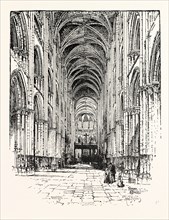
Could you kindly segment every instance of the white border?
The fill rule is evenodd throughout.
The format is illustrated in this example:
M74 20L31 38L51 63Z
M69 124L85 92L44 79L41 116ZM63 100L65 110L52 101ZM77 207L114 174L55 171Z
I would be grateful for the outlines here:
M84 219L162 219L168 219L168 147L168 22L168 1L1 1L1 82L1 202L1 219ZM140 207L128 208L122 206L102 207L94 207L90 208L74 207L58 208L45 204L40 201L33 195L28 195L23 184L27 184L18 182L8 171L10 169L8 151L9 142L8 138L9 122L9 39L9 12L12 10L36 10L41 10L161 10L161 30L162 72L162 116L163 140L158 152L159 162L157 168L157 180L154 185L154 190L148 199L146 204L144 204ZM151 203L154 197L155 202Z

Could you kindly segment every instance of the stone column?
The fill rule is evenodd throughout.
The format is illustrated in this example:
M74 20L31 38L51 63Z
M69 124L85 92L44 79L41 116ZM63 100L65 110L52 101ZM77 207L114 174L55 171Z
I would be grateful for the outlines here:
M38 142L37 144L38 140L37 142L38 138L38 127L37 122L33 122L35 123L34 130L35 128L35 138L34 136L35 142L34 140L35 153L35 155L38 149Z
M43 135L43 122L41 119L40 124L40 155L43 156L43 155L44 151L43 153L44 148Z
M71 146L70 147L71 149L70 149L72 153L74 152L73 148L74 149L75 135L75 122L74 107L74 101L72 98L71 105L72 103L71 108Z
M158 138L157 127L158 118L157 111L157 94L158 93L154 92L154 118L153 116L154 120L154 127L153 128L154 140L153 149L154 147L153 152L153 156L157 155L156 154L157 142Z
M52 61L53 71L53 100L52 107L53 105L52 118L53 118L52 122L53 122L52 126L53 128L52 133L54 140L52 142L52 150L51 148L52 156L54 161L51 163L55 163L56 165L56 154L57 148L56 150L57 145L56 143L57 139L57 135L56 122L56 87L57 89L56 85L57 67L57 59L56 54L57 50L56 52L56 46L57 42L54 38L53 45L53 57Z
M158 142L159 140L158 145L161 144L161 139L160 141L161 137L161 93L162 92L158 91L157 96L157 107L158 113L157 111L158 116L157 114L158 120L158 137L159 139ZM157 153L158 155L158 152Z
M44 41L44 45L43 62L43 67L44 85L44 121L45 119L44 128L44 156L46 156L47 149L48 145L48 123L47 125L48 117L48 33L49 35L48 28L48 19L49 17L48 12L44 12L44 29L43 33L44 33L43 37Z
M152 155L154 155L154 138L155 140L154 136L154 132L155 122L154 124L155 120L155 116L154 118L155 114L154 115L155 104L154 102L155 98L153 93L153 97L151 109L151 113L152 125L151 129L152 139L151 145L152 151Z
M48 122L46 121L44 121L44 156L47 156L48 146Z
M100 144L101 139L100 134L101 133L100 128L100 121L101 117L100 106L100 99L98 99L97 102L98 103L97 106L97 138L98 144L97 142L98 146L98 149L101 147Z
M32 151L32 143L33 135L32 137L33 133L33 130L32 123L33 125L32 120L33 122L32 115L33 115L32 111L29 110L27 118L27 151L28 155L31 155Z
M131 143L132 137L132 112L130 112L129 115L129 132L130 130L129 137L129 143L128 156L131 156L132 154L132 147ZM131 165L131 159L129 159L128 163L129 161L128 167L129 165L129 170L131 167L130 163Z
M40 154L41 140L41 125L39 120L37 125L38 129L38 135L37 140L38 138L38 145L37 147L38 153L39 156Z
M21 122L21 116L19 111L17 114L17 148L16 157L16 161L20 162L17 160L17 156L21 154L22 141L21 130L22 127Z
M67 97L67 78L66 73L67 75L65 65L63 66L62 64L62 70L63 82L63 86L62 91L63 91L62 95L63 99L63 113L62 117L63 125L62 142L62 155L63 157L63 153L65 152L66 143L65 142L65 132L67 132L67 100L68 102ZM65 158L61 158L64 159L65 161Z
M104 144L104 136L102 135L104 135L102 131L103 128L104 130L103 125L103 105L104 107L103 102L103 89L102 89L100 101L100 128L101 134L100 132L101 138L101 142L100 140L101 147L100 145L102 152L104 152L104 148L103 150Z
M144 26L145 34L147 36L144 36L145 40L145 69L146 73L145 71L146 76L145 78L146 84L149 84L150 80L149 79L149 74L150 76L149 69L150 68L149 64L150 66L149 61L149 43L150 39L149 32L149 12L144 12L143 17L144 15L145 22Z
M28 56L28 71L29 75L28 82L28 110L27 127L27 151L28 155L32 155L33 153L33 144L34 140L33 127L33 122L34 112L33 114L34 104L33 94L34 86L34 11L33 13L32 11L28 13L28 43L29 47Z
M129 67L128 58L129 36L128 29L129 25L127 20L128 16L128 12L124 12L123 15L123 39L124 37L123 43L124 53L123 64L124 62L123 70L124 88L124 156L128 156L128 143L129 145L128 138L129 134L128 121L128 104L129 94L128 89L129 91L128 74L128 69ZM127 161L126 162L127 164Z
M145 92L145 101L144 99L145 105L144 119L145 123L144 125L145 127L145 134L144 138L145 140L145 144L146 154L149 154L149 111L148 107L149 109L149 105L148 94L146 90Z
M119 14L116 19L116 122L117 120L116 127L116 146L117 150L116 153L116 157L120 156L119 155L119 151L118 153L120 146L120 126L119 122L120 118L120 100L119 96L120 86L119 78L120 74L120 65L119 61L120 57L119 49L120 51L119 36L119 28L120 30L119 23Z
M28 35L29 39L28 37L29 45L28 43L29 47L29 66L28 64L29 68L29 72L28 89L28 94L29 108L33 110L34 104L33 97L34 81L34 12L29 12L28 27Z
M135 115L134 111L134 109L131 113L131 141L134 135L134 129L135 131L134 122L135 124L134 117L134 113Z
M145 99L145 91L142 89L140 92L140 148L141 154L144 154L145 152L145 121L144 112L145 114L145 103L144 105ZM140 12L140 87L143 88L143 51L144 47L143 38L143 12Z
M25 128L24 121L24 113L22 110L21 115L21 147L22 149L21 154L25 155L24 154L24 126Z
M27 137L27 124L28 116L26 111L25 113L24 122L25 126L24 135L24 154L25 162L25 166L27 166L27 161L28 151L27 153L28 149L28 145L27 140L28 142Z
M21 116L22 120L21 133L21 147L22 149L21 154L23 154L24 158L24 162L25 160L26 150L25 141L26 137L25 132L25 126L26 128L25 123L25 112L22 111Z
M56 61L57 63L56 54L56 42L54 42L53 47L53 71L54 69L53 76L53 128L56 128L56 78L57 70Z
M143 131L142 132L143 136L142 143L142 150L143 154L147 154L146 138L147 129L146 128L146 100L145 89L143 92L143 98L142 109L143 107L142 117L143 121L142 122L142 127Z
M60 156L61 142L61 103L62 99L61 88L62 90L61 85L61 59L59 55L60 53L61 52L57 51L58 55L58 79L59 83L58 88L59 104L58 111L58 127L57 142L57 149L58 155L60 158L61 154Z
M31 143L30 134L30 113L29 110L26 118L28 120L26 120L27 134L27 155L30 155L30 147Z
M21 117L20 113L17 113L17 144L18 148L21 148L21 137L20 133L21 125Z
M111 137L112 129L111 131L112 125L112 121L113 109L112 101L113 103L112 96L112 88L113 78L112 74L113 75L112 71L113 71L114 53L114 43L112 37L110 40L109 54L109 58L107 60L107 83L106 81L107 86L106 86L108 89L108 93L106 97L107 99L107 131L108 137L107 135L108 141L108 153L111 158L112 156L112 149L113 145L112 144Z
M153 140L153 119L152 121L153 117L153 110L152 112L153 108L153 103L152 98L149 94L149 134L150 132L149 137L149 151L152 156L153 154L153 142L152 144Z
M91 156L91 147L89 150L89 156Z

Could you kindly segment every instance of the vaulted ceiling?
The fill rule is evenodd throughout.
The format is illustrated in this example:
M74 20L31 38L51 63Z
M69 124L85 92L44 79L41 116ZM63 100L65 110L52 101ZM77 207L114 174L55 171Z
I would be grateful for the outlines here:
M55 13L56 27L60 44L60 49L62 64L65 68L69 85L69 90L76 101L76 115L79 116L85 113L87 113L95 115L97 108L97 101L100 95L102 87L107 66L107 59L109 55L110 40L112 35L112 28L111 19L115 12L87 11L60 11Z

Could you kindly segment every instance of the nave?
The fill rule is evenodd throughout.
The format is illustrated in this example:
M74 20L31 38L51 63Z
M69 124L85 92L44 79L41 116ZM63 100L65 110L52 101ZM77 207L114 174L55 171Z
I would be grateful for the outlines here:
M52 171L56 173L58 169L67 168L78 163L88 164L98 170L103 170L108 161L113 162L118 170L122 165L124 173L128 175L128 182L134 182L152 179L153 164L156 159L161 137L161 94L160 11L57 11L13 11L10 15L10 122L9 134L10 140L9 148L13 161L11 165L15 171L28 173L44 171Z

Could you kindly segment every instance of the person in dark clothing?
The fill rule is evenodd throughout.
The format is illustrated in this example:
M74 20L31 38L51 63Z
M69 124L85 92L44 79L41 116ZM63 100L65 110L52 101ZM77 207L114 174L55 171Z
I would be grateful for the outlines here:
M109 173L108 168L105 168L105 172L104 183L109 183L110 182L109 179Z
M120 171L122 175L124 172L125 167L124 166L124 162L121 162L119 167L119 171Z
M114 164L110 163L108 167L108 169L110 173L109 176L110 174L110 178L109 178L111 183L115 182L116 181L115 178L116 172L116 168Z
M105 170L105 178L104 183L111 183L115 182L115 178L116 170L115 165L111 163L110 162Z
M118 187L124 187L125 186L123 182L122 176L119 174L117 184Z

